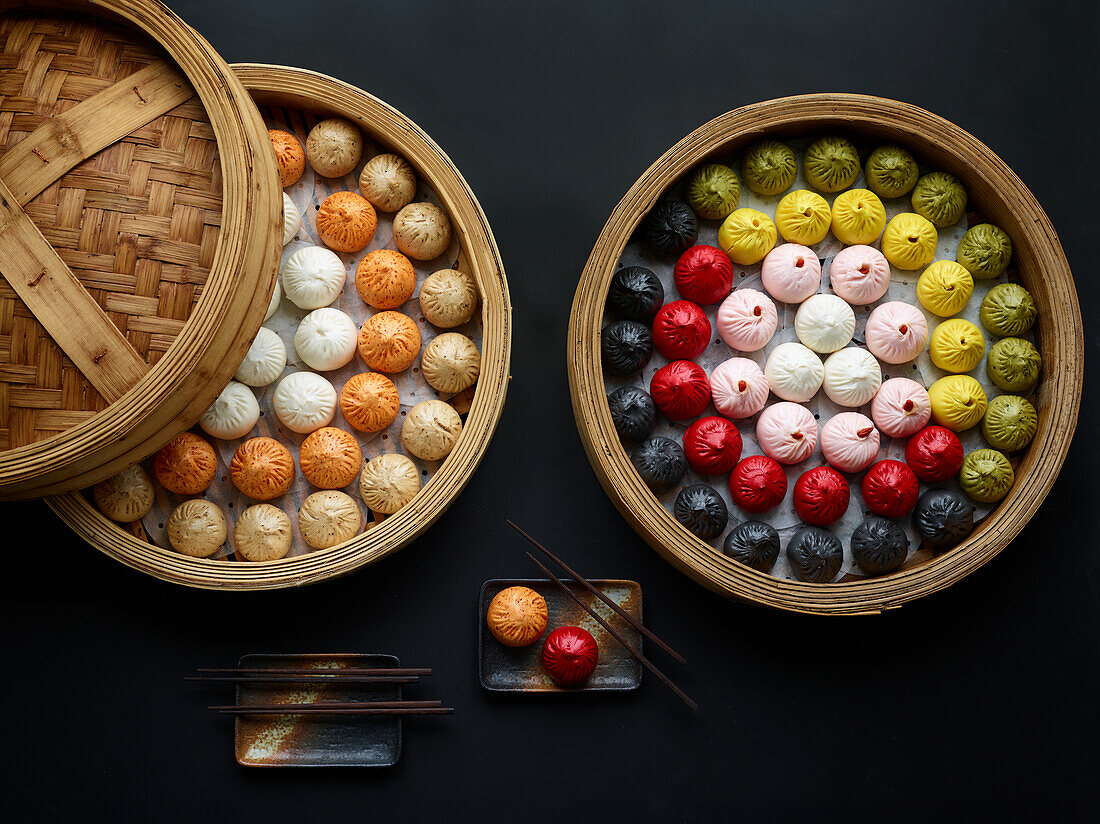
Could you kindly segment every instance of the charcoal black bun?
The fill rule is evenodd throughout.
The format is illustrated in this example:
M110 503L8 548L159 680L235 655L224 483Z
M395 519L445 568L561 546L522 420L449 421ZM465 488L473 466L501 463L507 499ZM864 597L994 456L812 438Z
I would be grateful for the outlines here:
M649 328L640 322L629 320L624 320L611 323L602 329L601 342L602 363L607 371L615 375L626 376L640 371L649 361L653 352L653 342Z
M677 257L696 242L698 225L695 213L685 202L669 198L656 205L645 218L642 226L643 234L647 244L655 254L667 258Z
M786 554L795 575L801 581L817 583L827 583L833 580L839 571L843 560L843 549L840 539L832 532L824 528L813 526L807 526L798 530L792 537L787 547Z
M641 266L631 266L618 269L612 278L607 298L607 309L615 315L628 319L649 323L664 303L664 289L657 275L649 269Z
M959 493L949 489L931 489L924 493L918 500L912 516L912 522L915 530L926 546L940 553L955 546L968 536L973 531L973 506Z
M768 572L777 560L780 549L780 538L778 532L769 524L759 521L749 520L735 526L726 537L722 551L729 557L762 572Z
M613 423L620 438L627 441L639 442L645 439L652 431L656 424L657 416L657 408L652 398L646 391L634 386L625 386L615 390L607 397Z
M668 438L658 436L645 441L636 448L631 455L631 461L645 483L654 491L662 491L680 482L687 470L687 461L681 445L677 442Z
M894 521L878 516L870 516L854 530L850 540L850 548L854 559L864 571L872 575L885 574L899 569L906 559L909 543L904 530Z
M706 484L692 484L681 489L674 503L673 514L679 522L695 535L704 540L710 540L719 536L724 530L728 521L728 511L724 501L714 488Z

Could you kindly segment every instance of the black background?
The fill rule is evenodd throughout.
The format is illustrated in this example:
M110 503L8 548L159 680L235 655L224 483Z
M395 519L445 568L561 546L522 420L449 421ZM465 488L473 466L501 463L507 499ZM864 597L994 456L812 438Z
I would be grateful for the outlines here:
M213 820L434 820L459 811L504 820L708 821L825 818L1090 818L1096 814L1100 568L1096 551L1096 330L1091 318L1100 291L1095 270L1098 6L1049 2L623 3L322 2L174 0L173 7L229 60L292 64L332 74L375 94L409 115L445 148L480 198L499 242L514 301L513 379L503 420L481 467L453 508L416 545L358 574L298 591L230 595L186 590L139 575L82 544L40 503L4 505L0 639L9 677L0 680L3 722L0 815L4 820ZM667 147L712 116L753 101L811 91L855 91L903 99L937 112L981 138L1014 168L1048 210L1078 277L1089 363L1081 426L1059 482L1030 526L997 560L949 590L876 619L808 619L731 603L693 584L659 559L620 519L589 468L572 420L565 369L565 329L578 274L608 214L630 185ZM514 517L592 577L626 577L642 582L648 623L688 658L688 669L668 668L702 708L693 716L652 678L628 697L500 700L481 692L476 678L476 599L482 580L534 572L503 518ZM407 723L403 760L384 771L269 771L240 768L233 761L231 724L201 709L217 693L186 686L180 678L196 665L231 665L242 652L378 651L437 670L421 693L446 698L458 708L454 718Z

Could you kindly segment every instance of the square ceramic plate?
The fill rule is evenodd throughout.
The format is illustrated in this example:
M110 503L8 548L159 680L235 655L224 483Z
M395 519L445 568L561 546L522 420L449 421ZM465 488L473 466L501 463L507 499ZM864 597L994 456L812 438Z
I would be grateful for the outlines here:
M559 693L622 691L637 689L641 682L642 669L639 662L550 579L528 580L489 580L482 585L478 609L479 633L479 674L482 687L487 690L501 692L536 692ZM490 602L502 590L518 584L536 590L546 600L549 618L546 632L539 640L525 647L507 647L496 640L489 631L485 619ZM577 687L560 687L552 681L541 666L541 653L547 633L561 626L579 626L590 632L598 643L599 655L596 669L584 685ZM635 581L596 579L589 582L637 620L642 622L642 595L640 585ZM642 635L605 604L573 581L564 581L568 587L637 649L642 650Z
M339 766L382 767L395 765L400 756L402 739L401 719L395 716L373 717L309 717L289 715L242 715L235 718L235 759L243 766L281 767ZM236 701L237 705L310 703L324 701L395 701L401 699L401 684L242 684L237 685ZM395 656L373 654L253 655L243 656L237 664L242 668L299 668L303 670L336 669L351 667L397 667L400 663Z

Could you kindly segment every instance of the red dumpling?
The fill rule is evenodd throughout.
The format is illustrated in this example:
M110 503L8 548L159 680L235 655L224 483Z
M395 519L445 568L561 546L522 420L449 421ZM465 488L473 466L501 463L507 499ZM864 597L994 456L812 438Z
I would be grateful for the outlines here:
M728 256L719 248L707 245L696 245L686 250L679 258L674 268L674 278L677 291L682 297L701 305L707 305L720 302L731 292L734 274L732 264Z
M868 509L876 515L892 518L900 518L906 516L915 507L920 491L918 477L911 468L905 464L894 460L884 460L876 463L869 468L861 484L861 494Z
M905 461L920 480L931 483L947 480L959 472L964 458L964 451L960 440L956 434L945 427L933 425L924 428L912 436L906 446Z
M849 486L843 475L831 467L822 466L810 470L802 474L795 483L793 495L793 505L798 515L805 523L817 526L826 526L840 520L847 510L850 498Z
M732 500L741 510L751 513L763 513L776 507L784 499L787 489L787 479L783 467L775 460L763 455L754 455L741 460L732 470L729 480L729 488Z
M731 421L717 416L709 416L700 419L691 424L684 433L682 440L687 461L695 471L703 475L721 475L730 471L740 458L743 444L739 431Z
M705 409L710 400L710 385L705 371L695 363L685 360L676 360L659 369L652 377L650 385L650 394L660 411L671 420L684 420L696 417Z
M655 316L652 329L654 345L661 354L670 360L681 359L692 360L705 350L711 339L711 324L702 309L696 304L686 300L677 300L664 305Z
M589 678L594 670L598 661L598 646L592 635L584 628L573 626L564 626L556 629L548 636L544 644L541 658L545 670L556 683L563 686L580 684Z

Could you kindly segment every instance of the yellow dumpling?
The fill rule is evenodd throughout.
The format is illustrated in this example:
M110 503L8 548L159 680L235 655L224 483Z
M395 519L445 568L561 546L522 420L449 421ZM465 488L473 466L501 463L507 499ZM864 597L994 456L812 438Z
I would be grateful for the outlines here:
M882 252L892 265L902 270L916 270L929 264L934 259L938 238L937 230L930 221L914 213L906 212L897 215L888 223L882 236Z
M961 432L971 428L981 421L986 411L987 399L984 391L978 381L967 375L952 375L936 380L928 390L932 411L932 420L937 424L957 432Z
M833 234L838 240L847 245L864 245L873 243L883 231L886 221L884 205L878 196L866 189L850 189L838 195L833 204L831 216L831 226Z
M954 318L939 324L932 332L929 345L931 359L934 365L943 370L954 373L966 373L977 367L985 353L985 341L980 329L969 321L959 318Z
M917 284L917 297L921 304L930 312L940 317L949 317L958 313L963 309L972 295L974 284L971 274L958 262L942 260L932 263L921 275Z
M828 202L821 195L808 190L802 189L790 192L780 200L775 213L775 221L779 234L788 242L811 246L824 239L829 230L832 217Z
M765 213L749 208L739 208L733 212L723 221L718 234L719 244L733 262L742 265L749 265L761 261L774 246L777 238L777 227Z

